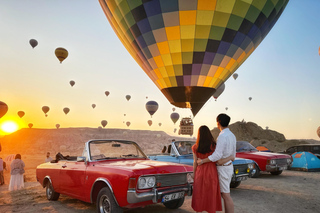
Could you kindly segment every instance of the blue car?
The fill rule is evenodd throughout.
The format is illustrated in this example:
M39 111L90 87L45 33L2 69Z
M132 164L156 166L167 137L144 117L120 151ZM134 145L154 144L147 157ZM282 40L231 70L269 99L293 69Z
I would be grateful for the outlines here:
M195 144L195 141L174 141L168 146L168 150L163 150L163 153L159 154L149 154L148 157L152 160L160 161L177 163L189 165L193 166L193 155L191 147ZM230 187L235 188L239 186L241 182L254 175L256 171L255 168L255 163L253 160L240 158L236 158L233 162L234 170L234 174L231 181Z

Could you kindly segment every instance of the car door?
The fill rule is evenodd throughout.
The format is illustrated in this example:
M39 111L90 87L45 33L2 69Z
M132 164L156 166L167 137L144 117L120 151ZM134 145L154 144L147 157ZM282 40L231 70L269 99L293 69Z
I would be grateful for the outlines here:
M61 178L60 184L60 188L63 194L65 194L74 197L78 199L83 200L83 188L85 184L86 178L85 173L86 175L86 170L87 166L86 166L85 162L68 161L64 161L61 165L60 174L60 180Z

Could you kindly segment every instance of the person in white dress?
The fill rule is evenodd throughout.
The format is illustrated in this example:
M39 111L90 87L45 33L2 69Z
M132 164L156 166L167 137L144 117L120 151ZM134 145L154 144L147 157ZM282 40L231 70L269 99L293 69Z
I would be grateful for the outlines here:
M24 178L23 174L25 173L24 166L25 168L25 163L21 160L21 156L20 154L16 154L15 159L12 161L10 166L11 170L10 174L11 174L10 182L9 187L9 191L18 190L24 188Z

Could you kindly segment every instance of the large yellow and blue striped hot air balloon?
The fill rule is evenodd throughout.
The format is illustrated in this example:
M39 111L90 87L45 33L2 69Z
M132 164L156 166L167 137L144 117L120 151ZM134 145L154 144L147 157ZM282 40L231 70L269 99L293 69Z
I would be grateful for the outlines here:
M132 56L171 103L177 107L190 108L195 116L205 103L214 93L217 88L230 77L255 49L272 28L282 13L289 0L99 0L102 7L112 27L123 44Z

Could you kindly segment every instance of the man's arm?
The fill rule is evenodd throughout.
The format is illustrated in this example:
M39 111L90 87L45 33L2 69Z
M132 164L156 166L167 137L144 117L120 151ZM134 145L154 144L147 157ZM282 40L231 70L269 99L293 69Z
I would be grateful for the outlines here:
M221 140L219 143L219 139L218 137L216 148L215 150L208 158L204 159L199 159L198 157L197 163L198 165L202 165L200 164L211 162L209 161L215 162L220 159L221 159L223 154L224 144Z

